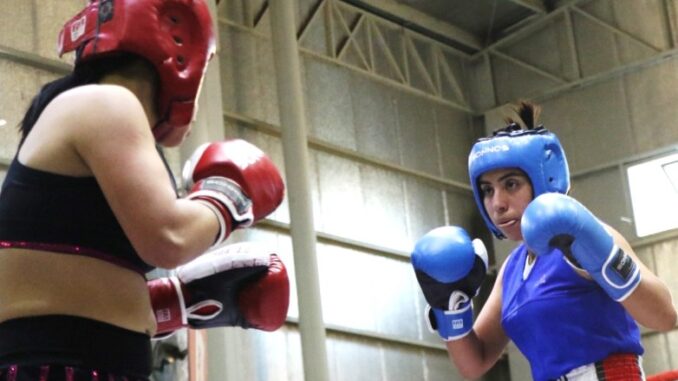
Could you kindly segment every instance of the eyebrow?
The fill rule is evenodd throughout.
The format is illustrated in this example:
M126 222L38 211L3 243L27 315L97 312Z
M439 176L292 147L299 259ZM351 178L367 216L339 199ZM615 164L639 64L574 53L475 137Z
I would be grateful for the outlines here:
M507 178L514 177L521 177L525 178L527 176L522 173L523 172L517 171L510 171L502 176L497 180L500 182L506 180ZM488 181L480 180L479 183L482 184L490 184L490 182Z

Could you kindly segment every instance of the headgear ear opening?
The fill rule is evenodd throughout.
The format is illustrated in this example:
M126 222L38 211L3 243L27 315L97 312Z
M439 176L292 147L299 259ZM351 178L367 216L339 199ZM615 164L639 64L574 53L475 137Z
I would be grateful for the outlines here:
M479 186L480 177L485 173L493 170L505 168L517 168L525 172L531 182L534 197L548 192L567 193L570 187L570 178L567 160L563 149L556 135L540 126L530 130L510 129L501 131L488 138L482 138L477 141L472 148L468 161L470 180L474 197L485 223L495 236L501 239L506 238L492 221L484 207L483 198Z
M168 140L175 140L177 134L182 135L193 119L198 93L209 61L216 51L212 20L208 7L204 0L90 0L87 7L66 23L59 36L59 55L74 50L78 52L77 60L84 61L117 53L132 53L146 59L154 66L159 78L158 109L161 120L152 128L157 141L162 143Z

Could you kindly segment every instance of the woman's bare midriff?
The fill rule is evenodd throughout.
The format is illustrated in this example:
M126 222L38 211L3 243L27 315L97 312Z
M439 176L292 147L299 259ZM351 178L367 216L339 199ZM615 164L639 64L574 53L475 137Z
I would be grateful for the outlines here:
M101 260L84 256L22 249L1 249L0 254L0 321L22 317L59 314L64 315L71 315L93 319L134 331L151 335L155 332L155 321L152 311L145 278L138 273Z

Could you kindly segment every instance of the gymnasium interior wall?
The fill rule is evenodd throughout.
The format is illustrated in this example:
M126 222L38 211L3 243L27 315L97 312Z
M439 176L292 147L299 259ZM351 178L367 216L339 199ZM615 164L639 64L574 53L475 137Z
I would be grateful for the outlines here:
M678 263L672 258L678 251L678 231L642 238L635 236L625 168L635 162L677 148L678 63L676 59L675 2L655 0L631 1L594 0L577 2L534 23L524 31L475 55L463 54L441 43L338 0L297 0L295 8L308 141L313 217L329 373L332 380L460 380L438 336L428 331L423 314L425 304L408 260L412 245L422 234L437 226L455 224L484 239L491 252L491 273L477 303L479 307L511 245L491 238L477 212L468 183L467 155L475 139L502 125L509 103L526 98L542 105L542 122L559 136L568 156L573 181L572 194L629 239L640 258L678 294ZM201 96L199 127L189 141L193 145L215 138L243 138L263 148L281 168L302 163L284 163L281 130L298 126L281 126L272 43L271 10L263 0L222 0L218 6L219 48ZM15 153L18 137L15 128L40 85L69 71L73 56L56 57L56 36L63 22L82 8L84 0L4 0L7 4L0 13L0 118L7 121L0 129L0 179ZM273 333L227 329L210 330L205 344L209 380L302 380L304 376L297 298L288 198L271 217L250 230L237 232L230 241L255 240L275 246L288 267L292 282L291 306L286 326ZM678 368L678 330L662 333L643 331L644 362L647 374ZM529 380L529 367L512 345L484 380ZM189 153L187 148L166 150L175 174ZM186 371L175 371L181 375L169 379L186 380Z

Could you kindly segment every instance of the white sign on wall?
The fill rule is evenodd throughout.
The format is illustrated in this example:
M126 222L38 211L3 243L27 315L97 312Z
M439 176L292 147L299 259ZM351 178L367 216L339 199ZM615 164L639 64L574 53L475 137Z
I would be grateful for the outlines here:
M642 237L673 229L678 229L678 152L669 155L629 166L627 171L637 236Z

